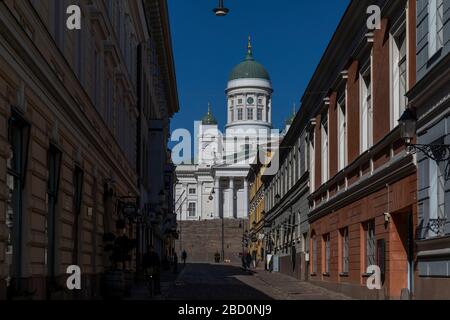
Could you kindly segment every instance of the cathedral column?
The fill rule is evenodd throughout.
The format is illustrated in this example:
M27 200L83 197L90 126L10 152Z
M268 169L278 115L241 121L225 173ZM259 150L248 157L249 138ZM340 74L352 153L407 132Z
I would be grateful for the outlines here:
M247 218L249 216L248 207L248 183L247 179L244 179L244 202L243 209L244 213L243 214L243 218Z
M181 220L184 221L188 219L188 212L187 214L188 205L187 201L188 195L188 186L185 182L184 184L182 184L184 192L183 199L182 197L181 216Z
M198 205L198 211L200 219L203 219L203 191L202 189L203 183L199 181L197 185L197 197L198 201L197 207Z
M232 177L230 178L229 191L230 195L229 202L229 207L228 218L234 218L235 216L235 212L234 207L235 209L234 202L235 191L234 188L234 178Z
M214 216L215 218L219 218L221 217L220 210L220 194L221 192L220 187L219 178L216 177L214 183L214 193L215 191L214 198Z

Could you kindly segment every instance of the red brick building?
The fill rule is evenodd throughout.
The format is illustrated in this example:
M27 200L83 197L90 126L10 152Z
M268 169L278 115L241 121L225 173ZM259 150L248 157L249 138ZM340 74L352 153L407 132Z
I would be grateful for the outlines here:
M415 83L415 14L416 0L388 1L352 1L340 23L302 99L302 111L310 113L309 144L311 176L310 214L310 249L309 253L310 279L315 283L357 298L381 299L385 298L396 299L409 296L413 284L414 266L413 242L417 219L416 196L417 184L415 158L406 152L398 127L398 120L407 105L405 94ZM366 285L369 275L366 268L372 265L380 266L382 274L382 290L369 290ZM378 29L369 30L367 26L367 8L371 3L381 7L381 22Z

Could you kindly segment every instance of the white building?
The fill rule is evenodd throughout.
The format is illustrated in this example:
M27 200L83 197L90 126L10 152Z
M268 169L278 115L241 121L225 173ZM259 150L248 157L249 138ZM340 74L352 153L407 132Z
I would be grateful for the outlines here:
M178 215L178 219L184 221L194 220L229 219L248 219L248 186L245 178L249 175L250 163L254 163L257 153L257 146L267 145L269 141L279 142L279 133L272 134L272 96L273 90L269 74L263 66L254 60L251 45L249 40L247 56L244 61L237 65L230 74L226 90L227 100L227 123L225 127L225 136L222 135L209 105L208 112L202 120L197 131L198 149L195 164L185 164L177 166L176 173L178 181L176 185L175 198L175 209Z

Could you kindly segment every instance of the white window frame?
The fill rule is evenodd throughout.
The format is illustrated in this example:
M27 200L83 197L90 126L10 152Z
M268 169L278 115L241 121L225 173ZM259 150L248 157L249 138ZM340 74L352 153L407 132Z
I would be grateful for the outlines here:
M343 229L342 230L342 272L345 274L349 273L349 228L347 227Z
M365 257L366 268L372 265L376 265L376 241L375 224L375 220L371 220L366 222L366 227L365 234L366 238Z
M338 167L339 171L343 170L346 167L347 163L348 138L347 133L347 105L346 101L347 97L347 88L344 95L338 102L338 161Z
M311 190L314 191L316 190L316 186L315 165L315 147L316 145L314 128L310 130L309 135L308 143L309 153L309 170L310 176Z
M373 141L373 83L372 60L372 55L369 62L367 66L361 69L360 76L360 133L360 152L363 153L372 147ZM368 85L365 80L369 74L369 81Z
M444 16L443 12L444 4L443 6L444 0L428 0L428 49L429 59L433 57L443 46L444 38L444 27L443 22Z
M252 108L247 108L247 112L246 117L247 115L247 120L253 121L254 119L254 109Z
M193 218L197 217L197 203L195 202L190 202L188 203L187 214L188 218ZM192 209L191 205L193 205L193 210ZM193 215L192 216L192 211L193 211Z
M320 127L321 125L321 180L322 184L326 183L328 181L329 177L329 117L328 110L326 110L323 114L322 112L321 122ZM324 123L324 115L326 115L326 123Z
M262 107L258 107L257 110L257 121L263 121L263 109Z
M400 20L400 25L393 30L390 35L390 94L391 130L398 126L398 121L406 108L406 99L405 95L408 90L408 50L406 20L404 15ZM400 65L403 61L405 67L404 92L402 92L401 82L402 78L400 70ZM401 59L401 45L399 48L398 39L404 35L404 52L405 56Z
M238 121L242 121L243 119L243 108L238 108L237 111L238 115L237 119L238 117Z
M445 171L445 166L443 163L439 163L431 159L428 159L429 175L429 188L428 192L429 196L429 211L428 216L429 220L433 220L442 219L446 217L445 210L445 177L444 179ZM427 237L430 238L437 237L442 235L439 231L435 233L435 230L428 229ZM442 144L442 141L439 141L434 144Z

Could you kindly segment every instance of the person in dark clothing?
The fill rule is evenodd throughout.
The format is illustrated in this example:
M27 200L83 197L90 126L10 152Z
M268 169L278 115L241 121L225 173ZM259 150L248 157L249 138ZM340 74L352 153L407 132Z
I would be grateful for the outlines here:
M252 257L250 253L247 253L246 258L246 263L247 269L250 269L251 267Z
M175 251L173 253L173 270L174 268L173 272L176 273L178 272L178 257Z
M184 250L183 249L182 256L183 264L185 265L186 264L187 256L187 252Z
M149 248L148 252L144 255L143 260L143 266L145 271L147 275L152 276L152 277L154 281L154 286L155 294L159 294L161 293L160 284L160 280L161 264L159 256L154 250L153 246L149 246Z
M246 256L242 254L241 259L242 265L242 269L243 267L244 271L247 271L247 269Z

